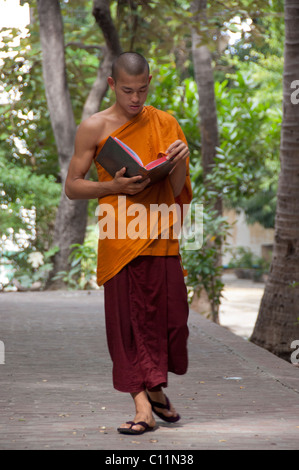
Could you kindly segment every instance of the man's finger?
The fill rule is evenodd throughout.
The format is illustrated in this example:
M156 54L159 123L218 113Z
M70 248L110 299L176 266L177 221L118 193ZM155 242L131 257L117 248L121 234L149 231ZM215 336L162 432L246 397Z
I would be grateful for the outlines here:
M171 155L167 158L173 162L171 163L175 163L179 160L182 159L186 159L189 155L189 150L186 148L183 149L177 152L173 155L169 154Z
M173 142L169 147L166 152L167 153L173 152L171 151L176 148L178 145L183 144L184 144L184 142L180 140L176 140L178 141Z
M126 167L123 167L123 168L116 172L115 174L115 178L117 178L121 177L125 174L126 170Z
M141 180L142 180L142 176L140 175L137 176L128 178L128 182L131 183L135 183Z
M184 151L187 147L186 146L183 142L178 143L176 146L171 149L171 151L167 153L167 159L170 159Z
M143 190L150 182L150 178L148 178L141 183L139 183L137 187L138 187L138 190Z

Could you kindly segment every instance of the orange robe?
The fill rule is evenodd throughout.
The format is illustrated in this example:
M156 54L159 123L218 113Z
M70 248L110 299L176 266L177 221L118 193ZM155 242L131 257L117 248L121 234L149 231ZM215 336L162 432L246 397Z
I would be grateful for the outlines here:
M173 236L171 228L169 238L161 238L161 233L165 228L160 223L158 230L158 237L153 238L150 233L150 219L151 205L155 204L160 205L165 203L169 207L176 202L181 207L190 204L192 197L191 183L189 172L189 161L187 161L187 174L185 183L181 194L175 199L169 177L146 188L141 192L133 196L127 195L109 195L99 199L99 209L108 208L114 219L115 236L102 234L98 242L98 255L97 278L98 285L102 285L117 274L131 261L140 255L163 256L177 256L179 252L179 240ZM110 135L121 140L138 154L145 165L155 160L160 152L164 153L173 142L180 139L187 144L184 134L175 118L168 113L159 110L151 106L145 106L139 114ZM147 220L146 233L142 233L140 237L134 238L126 231L133 221L133 229L138 230L136 219L138 215L138 206L132 206L138 203L145 208ZM95 161L100 182L109 181L113 179L99 163ZM99 143L96 154L97 156L109 136ZM107 212L103 212L99 217L99 223L107 220ZM175 216L171 222L175 224Z

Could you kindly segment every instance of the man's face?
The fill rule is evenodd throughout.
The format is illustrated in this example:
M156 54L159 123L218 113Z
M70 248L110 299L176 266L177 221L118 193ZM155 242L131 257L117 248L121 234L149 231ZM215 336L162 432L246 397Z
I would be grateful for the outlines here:
M112 90L115 92L117 104L126 115L131 118L138 114L142 109L147 97L149 86L152 76L146 72L140 75L134 76L127 74L124 70L120 69L116 82L110 77L108 82Z

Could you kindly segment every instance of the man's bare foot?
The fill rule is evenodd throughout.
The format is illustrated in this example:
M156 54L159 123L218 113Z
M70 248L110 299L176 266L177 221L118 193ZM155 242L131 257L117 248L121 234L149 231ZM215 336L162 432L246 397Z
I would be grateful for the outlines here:
M131 394L135 402L136 414L133 422L137 423L140 422L145 422L150 428L154 428L156 426L156 422L153 416L151 406L148 400L145 392L141 392L136 394ZM132 425L132 422L127 422L120 426L119 430L124 429L131 429L134 431L140 432L144 431L145 427L140 424L136 425Z
M173 422L177 421L181 418L180 417L173 406L172 405L167 398L163 391L161 390L162 391L155 392L149 391L147 392L149 397L152 402L152 408L155 413L163 419L164 416L165 420L166 421ZM160 408L153 403L161 404L165 406L161 408Z

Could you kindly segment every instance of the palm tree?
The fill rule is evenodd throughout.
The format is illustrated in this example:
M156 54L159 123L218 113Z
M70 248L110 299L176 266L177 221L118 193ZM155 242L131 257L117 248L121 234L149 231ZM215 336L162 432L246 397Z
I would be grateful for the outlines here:
M215 92L215 87L212 62L212 56L207 43L210 38L210 34L202 35L201 30L206 30L208 23L207 12L208 4L207 0L193 0L190 7L193 18L192 37L192 53L195 77L198 88L201 143L201 153L204 183L206 188L213 189L211 184L208 180L208 176L212 172L215 162L216 150L219 145L218 125ZM211 305L211 315L212 319L215 323L219 323L219 304L213 300L210 301ZM221 266L221 246L222 240L219 238L213 242L216 251L217 251L215 263L217 266ZM214 209L220 217L222 214L222 198L219 194L213 203Z
M289 361L292 351L292 342L299 339L299 106L291 98L294 91L291 84L299 78L299 0L285 0L285 39L283 89L283 118L281 134L281 145L280 149L281 169L279 180L278 197L275 226L275 236L273 256L269 277L262 300L257 321L251 339L256 344Z

